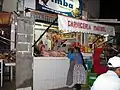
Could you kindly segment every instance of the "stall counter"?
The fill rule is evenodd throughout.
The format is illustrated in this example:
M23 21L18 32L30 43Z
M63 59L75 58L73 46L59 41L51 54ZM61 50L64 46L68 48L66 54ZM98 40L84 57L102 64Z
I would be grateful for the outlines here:
M66 57L34 57L33 64L33 90L43 90L54 89L64 87L66 87L67 71L68 73L69 65L69 59ZM90 54L85 53L87 54L83 53L83 56L89 56L93 55L89 53Z
M67 71L68 72L69 65L69 61L67 57L34 57L33 64L33 90L43 90L54 89L64 87L66 87Z

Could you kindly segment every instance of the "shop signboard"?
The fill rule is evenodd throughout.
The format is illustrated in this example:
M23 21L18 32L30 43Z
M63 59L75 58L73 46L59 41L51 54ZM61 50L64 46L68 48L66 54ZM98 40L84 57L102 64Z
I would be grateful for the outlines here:
M65 14L69 16L71 16L75 15L73 16L78 15L79 16L81 12L80 13L80 9L82 9L82 5L81 2L82 4L81 0L38 0L36 1L37 5L36 3L36 8L37 10L41 10L42 11L43 10L48 12L51 11L49 12L60 13Z
M62 30L62 32L67 33L72 32L76 32L91 33L95 34L108 35L115 36L115 28L112 26L104 25L90 22L78 19L65 16L61 15L58 15L58 25L60 30Z

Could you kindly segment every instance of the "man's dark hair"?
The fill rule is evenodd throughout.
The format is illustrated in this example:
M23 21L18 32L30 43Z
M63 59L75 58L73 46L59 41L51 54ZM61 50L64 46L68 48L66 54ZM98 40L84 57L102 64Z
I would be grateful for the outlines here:
M113 68L115 67L109 67L109 70L114 71L119 67L117 67Z
M72 48L68 48L68 51L72 53L74 52L74 49Z
M80 54L81 52L79 47L75 47L76 51L77 50Z
M116 57L120 57L120 53L116 55L118 56Z
M109 67L108 66L109 70L114 71L118 68L120 67ZM112 66L112 64L110 63L107 64Z

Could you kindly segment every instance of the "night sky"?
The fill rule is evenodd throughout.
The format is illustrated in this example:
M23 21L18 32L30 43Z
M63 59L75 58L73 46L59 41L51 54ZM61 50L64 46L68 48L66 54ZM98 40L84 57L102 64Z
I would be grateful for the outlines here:
M106 19L104 18L111 19L119 19L120 21L120 5L119 0L100 0L100 18Z

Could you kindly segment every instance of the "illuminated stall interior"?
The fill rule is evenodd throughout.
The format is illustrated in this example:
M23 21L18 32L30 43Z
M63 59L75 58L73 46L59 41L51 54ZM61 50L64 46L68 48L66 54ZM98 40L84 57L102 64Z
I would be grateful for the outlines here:
M51 51L59 51L63 52L67 54L68 52L68 48L72 46L77 45L80 47L82 52L85 53L91 53L93 48L93 45L92 45L95 40L96 42L96 38L97 40L98 38L100 39L95 43L99 43L96 45L100 45L99 44L104 42L106 39L107 38L103 36L103 37L100 36L102 35L89 34L91 33L74 32L64 33L63 30L59 30L57 25L52 25L52 27L48 30L47 34L46 32L39 42L36 44L35 51L35 56L37 53L37 56L42 56L39 53L39 47L40 49L39 45L40 41L43 41L44 46L46 44L47 36L49 36L51 43L51 47L49 51L48 49L49 53ZM35 24L34 38L34 42L35 41L39 38L42 33L43 35L43 33L50 24L37 22ZM65 56L64 54L63 56ZM102 38L100 38L99 37L100 37Z

